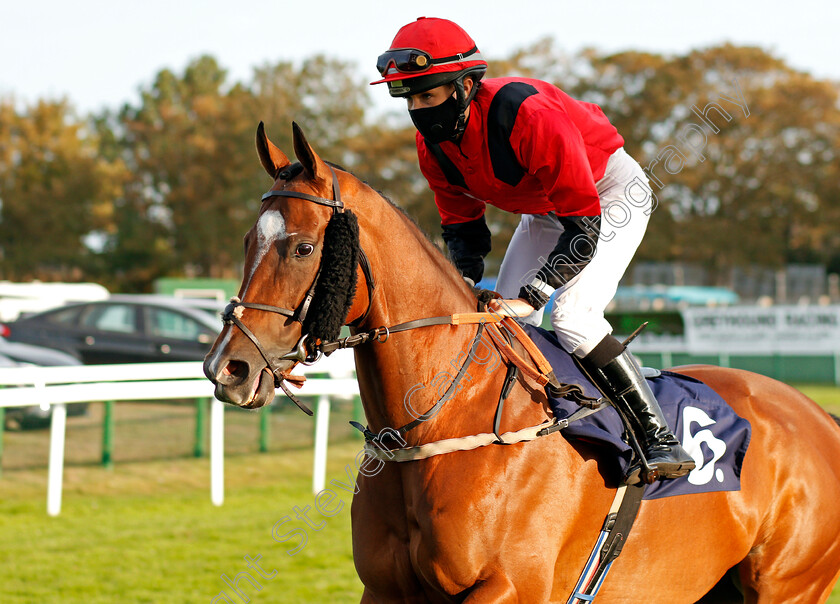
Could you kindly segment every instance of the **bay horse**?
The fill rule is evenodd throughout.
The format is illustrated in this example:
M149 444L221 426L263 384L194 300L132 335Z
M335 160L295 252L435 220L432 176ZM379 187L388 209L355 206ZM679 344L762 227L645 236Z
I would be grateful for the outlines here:
M351 509L354 562L363 585L362 603L512 602L567 602L610 506L618 481L603 469L602 451L584 443L570 443L558 433L529 442L448 453L419 461L386 463L376 476L359 475ZM274 183L262 204L257 221L247 234L244 280L204 366L219 399L249 409L272 402L277 384L283 387L296 363L314 361L312 332L319 327L301 317L324 296L339 296L320 308L320 320L331 312L357 333L423 318L475 312L477 298L456 269L403 211L351 174L321 159L294 124L295 164L267 138L261 123L257 131L258 156ZM752 439L743 464L740 491L687 495L643 501L632 533L597 597L598 602L692 603L696 602L813 603L826 601L840 572L840 426L811 400L787 385L750 372L706 366L694 366L677 370L706 382L752 425ZM405 404L408 391L415 409L430 409L441 394L435 378L458 367L482 326L443 324L399 332L372 332L382 336L354 348L359 388L370 431L408 424L415 417ZM472 371L446 405L405 435L408 446L483 433L491 426L505 374L485 368ZM506 404L501 430L510 432L548 419L544 390L525 379L515 383ZM350 249L350 283L324 284L323 273L342 260L325 239L341 239L342 234L356 235L366 259L361 263ZM329 233L336 215L347 218L338 236Z

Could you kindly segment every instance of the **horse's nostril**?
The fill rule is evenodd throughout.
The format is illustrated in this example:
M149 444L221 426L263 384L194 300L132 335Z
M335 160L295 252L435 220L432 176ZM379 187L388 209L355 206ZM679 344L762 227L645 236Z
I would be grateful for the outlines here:
M227 382L241 382L247 378L250 370L248 364L242 361L233 360L228 362L224 368L222 373L224 377L228 378Z

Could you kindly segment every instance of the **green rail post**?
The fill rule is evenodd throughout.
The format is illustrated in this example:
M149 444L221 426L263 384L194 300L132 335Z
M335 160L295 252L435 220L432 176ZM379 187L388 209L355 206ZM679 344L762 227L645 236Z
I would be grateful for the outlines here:
M114 401L106 401L104 404L103 433L102 446L102 466L110 470L113 466L113 462L112 458L113 450L113 437L115 421L113 411Z
M269 449L269 441L270 419L271 405L264 405L260 411L259 430L259 452L267 452Z
M3 446L3 439L5 428L5 407L0 407L0 475L2 475L2 468Z
M195 437L194 449L193 453L194 457L202 457L205 455L206 427L206 418L209 399L204 398L196 399L196 414Z

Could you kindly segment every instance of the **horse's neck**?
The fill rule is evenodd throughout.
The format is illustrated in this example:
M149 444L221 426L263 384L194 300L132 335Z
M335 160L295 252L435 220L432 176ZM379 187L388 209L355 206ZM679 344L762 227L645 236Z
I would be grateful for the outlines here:
M442 438L486 432L490 429L505 373L505 366L486 332L477 340L478 325L444 326L427 327L391 334L386 343L372 343L356 349L357 373L367 418L372 429L399 428L430 410L453 382L469 356L473 359L456 385L456 394L444 404L439 414L423 423L406 438L412 444ZM455 268L409 219L392 207L387 207L377 215L360 218L362 245L370 256L376 282L376 289L365 328L394 325L411 320L476 311L476 299ZM517 423L526 422L543 413L540 404L524 404L525 395L520 391L517 397L523 399L523 405L510 406L505 416Z
M407 217L388 204L377 212L360 217L361 242L372 264L376 288L363 329L394 325L411 320L475 311L476 301L456 269ZM476 326L434 326L426 327L390 335L386 343L372 343L356 349L357 370L366 414L372 428L379 430L385 427L397 428L414 419L405 404L410 393L426 385L425 392L411 398L413 407L423 411L434 404L430 395L438 389L437 383L446 380L445 372L454 377L476 333Z
M455 267L428 239L410 219L397 209L382 200L378 211L359 217L362 247L369 256L373 269L376 289L366 324L372 327L394 324L423 317L475 311L476 300Z

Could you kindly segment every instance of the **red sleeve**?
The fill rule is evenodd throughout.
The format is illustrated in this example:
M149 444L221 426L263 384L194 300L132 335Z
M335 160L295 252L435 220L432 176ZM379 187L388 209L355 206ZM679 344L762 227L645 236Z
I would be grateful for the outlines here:
M484 201L477 199L450 185L436 159L427 148L419 132L416 139L419 164L421 171L435 195L435 202L441 218L442 225L456 224L473 221L484 215L486 205Z
M558 216L597 216L601 215L600 202L582 135L568 115L561 111L543 109L530 114L526 120L518 120L512 135L512 146L519 152L519 159L525 170L539 179Z

